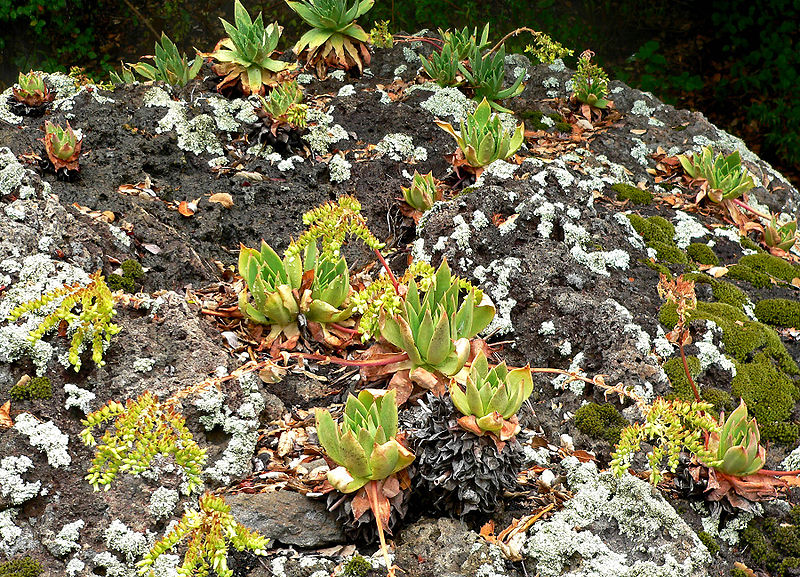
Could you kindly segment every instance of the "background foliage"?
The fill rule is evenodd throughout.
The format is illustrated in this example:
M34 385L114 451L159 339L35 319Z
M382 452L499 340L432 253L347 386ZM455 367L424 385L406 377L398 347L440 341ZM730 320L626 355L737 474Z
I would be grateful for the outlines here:
M493 2L481 0L379 0L363 23L368 30L374 20L389 20L391 32L481 25L491 21L494 40L515 26L529 26L546 32L578 54L588 47L596 52L598 61L616 77L678 106L701 110L715 123L744 138L752 148L800 183L800 108L796 91L800 66L800 0L733 0L726 2L648 2L640 0L504 0ZM223 33L217 17L232 18L231 0L0 0L0 86L13 82L18 69L66 70L75 64L86 68L91 75L103 80L120 59L133 62L142 54L152 53L154 42L163 29L183 50L209 50ZM263 10L266 20L278 20L285 27L284 48L303 31L303 25L281 0L244 1L249 11ZM522 37L509 40L508 51L521 50L530 38Z

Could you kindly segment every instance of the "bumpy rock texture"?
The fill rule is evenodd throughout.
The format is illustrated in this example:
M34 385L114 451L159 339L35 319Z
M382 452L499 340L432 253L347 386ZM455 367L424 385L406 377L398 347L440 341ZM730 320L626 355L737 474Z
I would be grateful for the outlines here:
M179 493L181 479L172 463L160 462L148 476L121 475L109 492L93 493L83 479L94 452L80 443L81 418L112 399L122 401L148 390L163 398L212 376L223 377L249 359L247 344L232 342L202 312L205 296L197 290L226 291L240 242L253 247L263 237L280 251L301 231L301 213L344 193L356 195L374 233L387 242L391 265L400 272L411 256L437 264L446 257L454 271L487 290L499 312L489 331L509 364L578 369L629 385L646 398L682 393L680 375L669 370L676 353L664 337L672 318L657 295L658 270L695 274L702 313L691 322L696 341L688 347L702 391L726 406L736 395L752 399L752 409L770 425L769 468L798 467L798 344L795 334L758 323L777 315L758 301L796 298L797 264L775 260L716 215L676 209L650 174L658 147L672 155L710 144L726 154L738 149L756 181L750 204L793 215L800 201L799 192L736 139L710 125L701 114L675 110L648 95L612 81L612 98L622 117L576 142L543 121L549 147L530 144L518 163L496 162L458 194L449 192L417 225L401 214L396 201L415 169L455 184L444 157L456 147L433 119L457 123L475 105L456 89L414 84L423 42L378 51L362 79L333 74L322 83L307 74L300 79L311 107L306 142L311 153L287 158L246 141L256 119L247 100L222 100L208 70L181 91L138 83L111 91L77 86L63 75L48 75L47 82L58 94L46 118L78 127L84 135L80 177L65 183L38 168L30 153L40 154L41 119L17 116L0 97L0 318L16 305L64 282L85 281L96 269L111 275L126 258L139 261L146 272L136 304L119 305L116 321L121 327L98 369L87 358L79 374L62 364L70 342L55 333L34 347L25 338L29 326L0 322L0 405L23 375L47 374L53 383L53 399L13 401L10 414L18 425L0 435L0 560L31 554L50 575L132 575L134 561L196 500ZM528 529L518 562L510 562L476 533L484 519L467 524L443 518L422 520L415 509L395 531L395 562L410 575L683 576L725 573L735 560L749 560L735 542L746 517L722 527L702 505L664 498L633 476L620 481L592 466L554 457L557 446L595 451L603 467L612 446L579 431L572 418L580 405L607 400L583 383L538 375L532 399L523 412L525 458L550 484L565 476L572 500ZM263 467L264 425L343 396L349 382L311 363L274 384L243 376L181 401L192 436L210 454L204 480L209 489L238 483ZM319 547L343 541L319 502L286 490L270 496L232 496L236 512L284 545ZM527 74L525 92L505 104L522 114L553 113L548 99L568 97L571 72L561 64L534 66L515 55L507 62L507 76ZM238 575L315 576L341 571L351 551L333 548L319 556L280 551L260 562L242 553L231 556ZM655 196L652 205L618 201L618 184L643 185ZM494 514L499 526L531 512L536 505L519 498ZM730 272L721 280L704 275L694 261L724 264ZM354 269L369 263L371 255L354 244L345 248ZM722 547L713 560L695 533L702 528ZM177 211L180 201L197 202L197 212L188 218ZM633 407L608 398L631 421L639 416ZM208 200L220 191L232 195L230 208ZM367 556L375 574L385 571L380 558Z

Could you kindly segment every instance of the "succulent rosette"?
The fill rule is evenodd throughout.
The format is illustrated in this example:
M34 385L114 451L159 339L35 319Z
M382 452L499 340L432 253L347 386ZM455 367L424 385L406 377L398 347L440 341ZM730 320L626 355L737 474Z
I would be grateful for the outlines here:
M440 199L441 195L437 189L435 180L431 172L426 175L422 175L415 171L412 179L412 183L410 187L401 187L405 202L415 210L423 213L431 208L436 200Z
M711 146L704 146L699 154L679 155L678 158L686 174L693 179L706 179L708 187L708 197L714 202L719 203L723 201L739 198L755 186L752 176L741 164L739 152L735 151L726 157L721 153L714 156Z
M788 251L795 245L797 238L797 220L791 220L781 225L778 223L777 218L773 215L771 222L764 227L764 241L767 246L771 248L777 248L784 251Z
M398 429L398 417L394 391L380 391L362 390L357 397L349 394L341 423L337 426L328 410L318 410L316 414L316 424L318 437L327 455L339 466L328 473L328 481L341 493L353 493L372 481L381 481L402 470L413 462L414 454L396 440Z
M531 394L533 387L530 367L509 370L504 362L490 369L485 355L481 350L473 361L466 379L464 391L454 379L450 384L450 396L455 406L464 416L458 420L460 426L480 436L489 433L504 441L511 439L519 432L520 428L515 414Z
M79 170L78 161L82 143L82 138L73 130L68 121L66 129L47 120L45 123L45 136L43 140L46 152L48 157L56 171L63 169L75 171Z
M32 108L38 108L54 99L54 94L50 92L43 80L43 76L41 72L30 71L28 74L19 73L18 80L18 84L19 88L13 87L12 92L15 99L26 106Z
M764 447L760 445L760 432L755 418L748 420L747 407L742 400L739 406L724 420L720 417L721 432L712 432L709 438L708 447L711 452L716 455L719 465L714 466L716 470L731 476L742 477L754 474L761 470L765 464L766 452Z

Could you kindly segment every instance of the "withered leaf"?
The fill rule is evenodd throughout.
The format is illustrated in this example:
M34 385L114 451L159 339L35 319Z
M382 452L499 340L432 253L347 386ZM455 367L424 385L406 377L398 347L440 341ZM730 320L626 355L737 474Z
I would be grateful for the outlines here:
M0 427L4 427L8 428L13 427L14 423L12 418L10 416L10 401L6 401L0 408Z
M228 193L216 193L211 195L208 202L221 204L224 208L231 208L234 204L232 196Z

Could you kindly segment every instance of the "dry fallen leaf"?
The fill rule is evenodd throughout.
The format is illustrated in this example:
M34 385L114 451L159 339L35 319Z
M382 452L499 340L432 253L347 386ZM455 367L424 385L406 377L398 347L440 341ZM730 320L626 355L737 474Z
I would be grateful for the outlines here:
M645 129L634 129L630 130L630 133L637 135L642 135L646 133L648 131Z
M221 204L224 208L231 208L234 204L232 196L228 193L216 193L211 195L208 202Z
M196 213L197 209L197 204L199 199L191 202L185 201L181 201L178 207L178 211L182 216L187 217L191 217Z
M9 414L10 410L10 401L8 401L1 406L0 407L0 427L4 427L9 428L14 426L14 423Z

